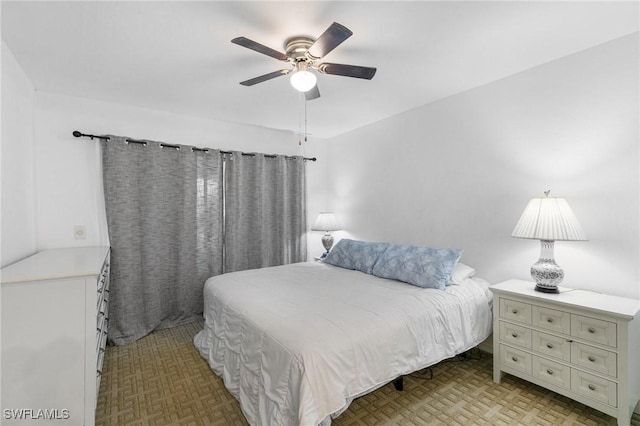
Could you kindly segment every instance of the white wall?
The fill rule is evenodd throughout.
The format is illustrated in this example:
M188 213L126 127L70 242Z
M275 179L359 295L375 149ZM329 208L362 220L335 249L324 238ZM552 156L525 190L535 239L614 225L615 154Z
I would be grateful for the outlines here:
M182 116L130 106L120 105L49 93L37 92L35 110L36 186L38 190L37 219L37 249L75 246L108 244L102 189L99 142L83 138L72 137L73 129L84 133L121 135L139 139L150 139L164 142L241 151L313 156L324 149L311 142L301 148L298 144L298 136L290 132ZM310 192L315 192L316 181L313 177L319 162L308 164ZM74 239L74 225L84 225L87 231L85 240Z
M36 193L34 181L34 147L33 128L34 88L4 41L2 39L1 54L1 86L2 96L0 162L1 185L0 210L1 234L0 255L0 267L6 266L32 254L36 248L35 207Z
M639 82L638 37L636 33L362 128L326 141L330 160L327 187L333 209L339 214L345 228L338 236L460 248L465 250L462 261L476 267L478 274L493 282L511 278L530 279L529 268L539 257L539 241L509 238L514 226L529 199L551 189L551 194L568 200L589 238L589 242L556 242L555 259L565 270L565 286L639 298L639 255Z

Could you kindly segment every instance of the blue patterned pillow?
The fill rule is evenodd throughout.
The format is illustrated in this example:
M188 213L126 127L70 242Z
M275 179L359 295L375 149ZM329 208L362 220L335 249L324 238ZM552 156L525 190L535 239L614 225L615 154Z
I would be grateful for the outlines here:
M443 249L405 245L390 244L387 249L379 258L372 271L373 275L385 278L394 279L425 288L444 289L451 278L452 270L462 255L462 250L456 249Z
M324 260L323 262L348 269L357 270L369 274L371 274L378 257L387 249L389 243L366 242L347 239L342 239L336 244Z

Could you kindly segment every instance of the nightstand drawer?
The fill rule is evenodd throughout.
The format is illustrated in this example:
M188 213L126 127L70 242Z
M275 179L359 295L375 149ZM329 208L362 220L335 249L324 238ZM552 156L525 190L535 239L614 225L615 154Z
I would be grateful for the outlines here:
M500 345L500 361L503 366L531 375L532 367L532 355L526 352L504 345Z
M585 340L613 347L617 347L617 337L616 339L617 328L616 324L611 322L594 318L573 314L571 316L571 335Z
M534 305L532 308L532 323L534 326L564 334L570 334L571 319L569 313Z
M581 395L609 405L615 407L617 406L617 387L616 383L607 380L584 372L579 370L573 369L571 373L571 389Z
M567 389L571 389L571 367L552 361L534 355L532 363L533 371L533 376L538 378L550 384Z
M501 318L519 322L526 324L531 324L531 305L529 304L518 301L502 298L500 300L500 316Z
M617 377L617 354L613 352L608 351L579 343L574 343L571 353L571 362L591 370L614 377Z
M504 322L500 321L500 341L521 347L531 349L531 330L514 324Z
M532 331L532 349L535 351L551 357L559 359L567 362L571 360L571 343L563 338L548 334L536 331Z

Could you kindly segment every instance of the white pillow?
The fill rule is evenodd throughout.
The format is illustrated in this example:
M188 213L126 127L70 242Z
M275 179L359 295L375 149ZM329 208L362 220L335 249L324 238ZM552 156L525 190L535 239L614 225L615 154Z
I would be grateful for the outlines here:
M455 266L451 277L450 284L462 284L466 279L475 276L475 269L471 267L460 262L458 262Z

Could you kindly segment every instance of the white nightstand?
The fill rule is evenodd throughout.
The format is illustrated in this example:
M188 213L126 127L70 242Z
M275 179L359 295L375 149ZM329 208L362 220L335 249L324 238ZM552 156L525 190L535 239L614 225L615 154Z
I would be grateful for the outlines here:
M640 397L640 322L639 318L640 301L632 299L601 294L588 291L560 288L560 294L551 294L534 291L535 283L518 280L509 280L490 287L493 292L494 325L493 330L494 381L499 384L504 371L573 399L617 418L619 425L629 425L631 415Z

